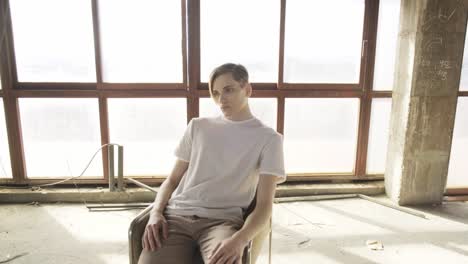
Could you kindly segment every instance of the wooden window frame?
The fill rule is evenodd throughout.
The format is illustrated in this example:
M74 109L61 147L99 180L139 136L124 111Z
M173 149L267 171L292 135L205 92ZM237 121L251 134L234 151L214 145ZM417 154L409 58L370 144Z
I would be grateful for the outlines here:
M0 179L0 184L20 185L50 183L64 178L28 179L25 164L23 142L18 105L18 98L98 98L101 135L101 144L109 143L108 98L187 98L187 122L194 117L199 116L199 99L209 97L208 84L200 82L200 0L181 0L183 69L183 83L103 83L102 78L102 67L100 47L98 0L92 0L92 8L96 77L96 83L44 83L18 82L17 76L11 20L9 5L10 0L0 2L0 34L0 71L2 78L2 88L0 96L4 102L13 179ZM360 73L359 84L309 83L283 83L286 0L280 0L281 6L280 13L278 63L278 79L276 83L251 83L254 89L252 97L267 98L277 98L277 132L284 134L285 98L358 98L360 102L357 145L354 173L297 173L288 175L288 181L343 180L383 180L383 174L366 174L366 168L371 108L373 98L392 98L392 91L373 91L373 80L379 5L379 0L365 0ZM77 184L108 184L107 153L105 148L102 154L104 177L93 179L75 179ZM161 183L164 179L164 175L155 175L155 177L138 177L141 181L150 184ZM458 96L468 96L468 91L461 91Z

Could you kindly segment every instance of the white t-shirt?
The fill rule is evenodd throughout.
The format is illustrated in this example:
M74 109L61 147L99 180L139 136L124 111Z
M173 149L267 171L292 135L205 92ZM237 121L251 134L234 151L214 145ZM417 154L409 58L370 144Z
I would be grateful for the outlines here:
M286 178L284 166L283 141L283 136L254 117L248 120L240 121L232 121L221 115L217 117L203 118L193 118L189 123L182 139L176 149L174 154L180 159L189 162L188 168L166 206L166 213L178 215L190 215L243 222L243 214L254 198L259 178L266 174L278 176L277 182L284 182Z

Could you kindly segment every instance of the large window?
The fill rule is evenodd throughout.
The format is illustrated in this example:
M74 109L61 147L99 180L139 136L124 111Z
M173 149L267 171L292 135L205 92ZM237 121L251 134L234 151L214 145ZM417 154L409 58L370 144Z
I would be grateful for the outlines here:
M114 143L124 145L124 176L140 177L145 182L156 183L169 174L175 161L174 150L191 118L222 114L209 96L207 81L213 68L227 62L241 63L247 67L254 92L248 103L254 115L267 125L284 135L285 162L289 180L306 180L318 176L328 178L362 179L383 177L384 172L399 16L399 0L331 0L327 1L279 0L179 0L169 1L143 0L139 1L121 0L7 0L0 8L1 14L12 14L0 22L13 25L4 34L7 45L0 45L1 75L8 77L0 95L13 111L6 113L12 136L0 135L0 156L5 172L0 177L11 177L11 163L16 171L13 178L3 182L47 182L79 174L95 151L103 144ZM107 180L106 156L105 152L98 155L79 182L105 184ZM11 148L16 157L10 161L7 155Z

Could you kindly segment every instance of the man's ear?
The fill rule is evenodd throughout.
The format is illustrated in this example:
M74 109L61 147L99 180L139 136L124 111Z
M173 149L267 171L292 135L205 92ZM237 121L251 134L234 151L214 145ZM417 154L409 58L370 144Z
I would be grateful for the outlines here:
M246 93L247 97L251 97L252 93L252 87L250 83L248 83L245 85Z

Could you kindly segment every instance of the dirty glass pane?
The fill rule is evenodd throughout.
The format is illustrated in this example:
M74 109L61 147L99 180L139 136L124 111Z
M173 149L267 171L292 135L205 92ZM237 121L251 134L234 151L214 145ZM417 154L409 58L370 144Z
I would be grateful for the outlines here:
M373 88L375 90L393 90L393 85L394 73L396 57L399 25L400 5L400 0L381 0L379 3L379 9L377 39L377 43L375 59L374 81Z
M182 32L181 1L162 1L144 0L140 1L120 0L99 0L99 17L101 40L101 48L104 82L143 83L181 83L183 79L182 58Z
M93 98L19 98L19 105L27 173L29 178L46 177L63 177L78 176L85 168L91 158L101 145L98 100ZM85 173L84 177L92 176L97 177L103 177L103 170L102 155L98 153Z
M447 187L468 187L468 159L467 161L468 153L468 97L459 97L458 99L456 115L451 150L449 165Z
M391 106L392 98L374 98L372 101L371 115L369 135L367 158L367 174L383 174L385 171L385 167L387 151L387 146L389 139L389 131L391 111Z
M183 135L187 125L187 100L184 98L113 98L108 100L109 114L109 125L110 141L124 146L124 176L144 176L167 175L170 173L176 159L173 153L176 147Z
M10 162L9 147L6 127L4 107L3 103L3 99L4 98L0 97L0 178L12 178L11 161Z
M468 34L466 34L465 37L465 42L463 58L461 73L460 87L459 90L464 91L468 91L468 45L467 38Z
M359 81L364 14L364 0L338 0L316 1L288 0L286 7L284 63L284 82L289 83L358 83Z
M228 62L239 63L245 66L249 72L251 82L277 82L278 71L280 4L280 0L238 0L234 1L228 0L204 0L200 2L200 19L201 27L200 31L201 59L201 78L202 82L208 82L209 76L211 72L215 67Z
M96 82L94 44L91 1L75 0L40 0L16 0L10 1L14 42L18 76L19 82Z
M359 103L359 99L353 98L348 99L328 98L286 98L285 105L284 142L285 160L285 164L287 173L319 173L326 172L351 173L354 169L356 150L358 126Z

